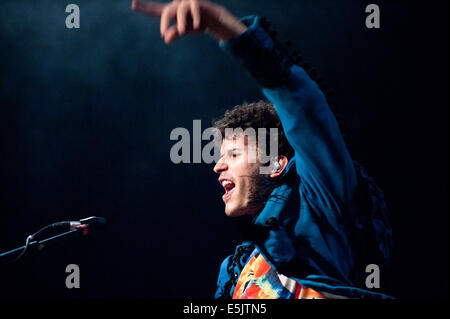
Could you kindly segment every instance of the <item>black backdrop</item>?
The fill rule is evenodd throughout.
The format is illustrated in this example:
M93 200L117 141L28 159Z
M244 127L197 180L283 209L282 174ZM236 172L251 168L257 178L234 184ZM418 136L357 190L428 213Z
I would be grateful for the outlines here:
M3 265L0 274L0 299L18 298L129 297L212 297L220 262L240 240L231 220L223 214L222 189L209 164L173 164L168 156L174 141L168 140L171 129L184 126L192 132L192 119L200 119L204 129L226 109L242 102L261 99L262 95L255 83L238 64L220 50L215 42L206 36L192 36L166 47L160 38L158 20L130 12L130 0L106 1L95 0L51 1L1 0L0 7L0 111L2 147L0 156L1 208L0 252L23 244L27 235L52 222L98 215L108 218L108 227L83 239L66 241L12 265ZM238 16L253 14L269 17L282 39L288 39L334 88L341 112L348 125L348 143L353 157L361 162L384 190L391 211L396 245L393 276L382 281L387 291L399 298L448 298L448 117L447 2L374 1L381 9L381 29L368 29L364 26L366 1L268 1L220 1ZM65 29L65 6L73 1L81 8L81 29ZM81 289L65 288L65 266L71 263L79 264Z

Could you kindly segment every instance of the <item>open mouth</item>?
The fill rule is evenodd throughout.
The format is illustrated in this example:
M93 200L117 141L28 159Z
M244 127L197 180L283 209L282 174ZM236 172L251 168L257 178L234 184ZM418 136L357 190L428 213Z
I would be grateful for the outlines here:
M231 180L225 179L220 179L219 181L224 188L225 189L225 193L222 197L223 200L225 201L229 199L235 187L235 185Z

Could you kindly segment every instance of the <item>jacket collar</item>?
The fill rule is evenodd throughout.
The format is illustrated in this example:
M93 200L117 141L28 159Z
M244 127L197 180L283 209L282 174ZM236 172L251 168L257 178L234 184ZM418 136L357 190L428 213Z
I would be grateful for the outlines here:
M280 219L280 215L283 210L287 205L287 202L295 188L290 185L286 184L282 184L274 189L271 194L269 199L264 207L260 213L259 213L253 223L258 226L271 227L278 226ZM292 170L295 170L295 161L293 157L289 162L283 175L297 172L292 172Z

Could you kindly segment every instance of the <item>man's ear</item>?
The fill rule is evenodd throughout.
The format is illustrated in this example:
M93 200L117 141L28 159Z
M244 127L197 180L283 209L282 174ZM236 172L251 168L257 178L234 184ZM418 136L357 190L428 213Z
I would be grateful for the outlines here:
M273 169L271 174L269 175L271 179L279 176L283 174L287 166L289 161L287 157L283 155L279 155L275 161L271 163ZM278 166L277 164L278 162Z

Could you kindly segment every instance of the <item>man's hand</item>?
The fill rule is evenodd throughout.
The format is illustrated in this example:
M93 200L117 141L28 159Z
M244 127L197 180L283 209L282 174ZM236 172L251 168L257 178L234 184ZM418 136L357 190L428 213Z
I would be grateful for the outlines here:
M132 0L132 10L155 16L160 17L160 27L161 37L163 37L166 44L170 43L182 36L191 33L207 32L212 34L218 41L226 41L244 32L248 28L223 7L205 0L175 0L169 3L149 2L145 2L138 0ZM170 25L173 20L174 24Z

